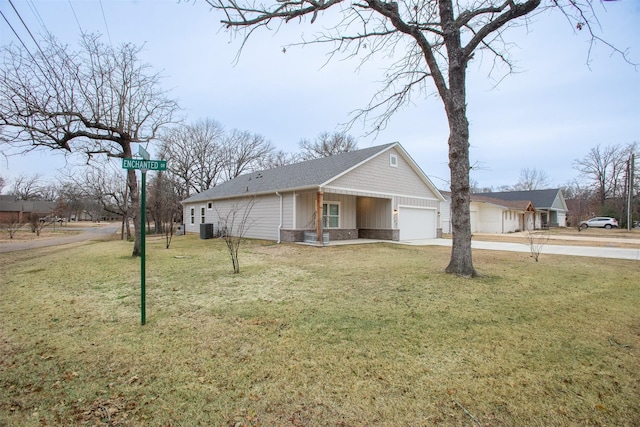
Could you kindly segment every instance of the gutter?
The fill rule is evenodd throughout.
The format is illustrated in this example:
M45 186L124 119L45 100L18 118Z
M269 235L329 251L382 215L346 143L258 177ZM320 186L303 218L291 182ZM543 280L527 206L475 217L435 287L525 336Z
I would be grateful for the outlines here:
M277 243L280 244L281 242L281 231L283 224L283 196L277 190L275 193L280 199L280 218L278 228L278 236Z

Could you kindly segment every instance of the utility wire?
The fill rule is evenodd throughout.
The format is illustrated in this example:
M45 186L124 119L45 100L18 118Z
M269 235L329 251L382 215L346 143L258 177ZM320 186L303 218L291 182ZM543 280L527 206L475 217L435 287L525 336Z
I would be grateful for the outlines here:
M38 42L23 19L11 0L8 0L14 11L31 37L35 44L38 49L49 66L51 72L53 72L55 76L56 72L54 68L50 63L47 57L44 52L41 48ZM60 78L56 74L56 77Z
M27 3L33 14L36 18L46 34L50 35L50 33L47 28L36 6L33 2L33 0L27 0Z
M113 44L111 39L109 29L104 11L102 0L99 1L103 18L103 19L107 33L108 38L111 45Z
M57 91L57 86L50 78L51 73L55 76L64 92L68 92L62 78L58 74L56 70L52 65L36 39L11 0L8 0L13 9L35 44L49 68L48 72L44 71L39 63L13 28L3 13L4 20L5 19L18 39L34 62L43 74L43 76L51 85L53 89Z
M81 35L83 32L83 30L79 21L76 13L75 10L72 5L71 0L68 0L68 2L74 16L76 22L79 28Z

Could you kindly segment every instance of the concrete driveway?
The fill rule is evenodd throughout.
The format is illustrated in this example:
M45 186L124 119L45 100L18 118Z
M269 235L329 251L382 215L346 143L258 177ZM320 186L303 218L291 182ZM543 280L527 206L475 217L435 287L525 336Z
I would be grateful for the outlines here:
M606 258L624 259L633 260L640 260L640 239L622 239L625 243L638 244L637 248L598 247L588 246L572 246L552 244L546 243L541 246L540 254L549 254ZM472 249L491 250L530 253L531 249L529 243L493 242L472 240ZM433 245L448 246L452 245L452 239L426 239L398 242L401 244L423 246ZM577 240L575 239L566 239L569 240Z

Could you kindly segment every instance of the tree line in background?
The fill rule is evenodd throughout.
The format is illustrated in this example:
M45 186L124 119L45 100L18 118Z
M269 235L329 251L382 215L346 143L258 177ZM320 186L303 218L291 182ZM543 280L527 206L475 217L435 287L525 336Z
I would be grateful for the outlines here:
M147 232L171 236L175 231L175 225L183 221L181 200L243 174L354 150L358 148L355 139L348 134L323 132L313 141L302 139L299 143L300 152L287 153L277 149L263 136L240 130L226 131L220 123L210 119L172 128L160 137L160 158L168 160L167 171L159 171L149 175L147 189ZM131 222L134 218L125 172L119 164L107 163L83 166L81 171L62 172L55 182L44 181L37 175L21 175L11 182L7 182L0 176L0 193L12 196L17 200L56 202L53 217L69 220L117 220L122 222L122 239L132 239ZM638 143L623 145L596 146L583 156L573 161L573 168L578 172L578 176L560 187L569 203L573 222L595 216L611 216L618 219L622 227L626 227L626 216L629 196L630 158L638 153ZM496 188L473 186L473 193L496 191L525 191L549 188L551 184L549 177L543 170L526 168L521 170L517 183ZM637 221L640 217L640 174L635 174L631 197L632 218ZM15 229L15 220L10 227L5 220L6 229ZM45 217L46 213L38 213L37 218ZM38 227L31 226L33 232L39 231Z
M182 221L182 206L180 202L190 195L198 193L245 173L256 171L345 152L358 148L354 137L340 132L322 132L314 140L300 139L298 152L288 153L278 150L261 135L237 130L226 131L222 125L212 119L199 121L193 124L173 127L159 136L159 158L168 160L167 170L150 173L147 181L146 202L147 232L167 235L167 246L178 222ZM78 167L82 170L69 170L61 172L55 182L45 181L38 175L21 175L11 182L7 182L0 176L0 192L19 201L46 201L56 203L52 211L35 213L38 218L48 218L42 225L53 224L58 217L66 221L83 220L97 221L108 220L122 221L122 239L132 240L131 224L139 207L132 205L126 172L115 162L94 162ZM20 225L17 220L3 222L11 222L11 230Z
M572 180L560 186L564 196L569 202L570 217L576 226L579 221L595 216L606 216L618 219L621 227L627 227L627 213L631 211L631 218L637 222L640 218L640 202L638 198L640 191L640 175L632 168L638 169L634 164L634 158L638 157L640 146L635 142L630 144L600 145L592 148L583 157L573 160L572 167L578 172L578 176ZM518 182L512 185L504 185L496 188L479 186L476 182L472 181L472 193L482 193L496 191L525 191L545 189L551 187L551 182L545 171L538 169L525 168L521 170Z

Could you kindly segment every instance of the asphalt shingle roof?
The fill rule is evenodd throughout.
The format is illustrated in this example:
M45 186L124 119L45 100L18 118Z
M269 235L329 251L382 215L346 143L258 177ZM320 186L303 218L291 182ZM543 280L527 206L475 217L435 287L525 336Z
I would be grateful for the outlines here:
M524 201L529 200L538 209L553 207L552 206L560 189L545 189L543 190L517 191L500 192L478 193L475 195L508 201Z
M266 193L316 187L323 184L373 156L386 150L397 143L382 145L348 152L266 170L245 174L185 199L182 203L187 203L246 195L262 194Z

